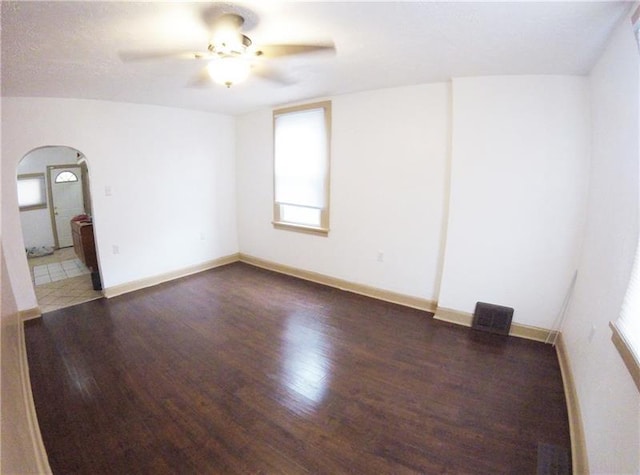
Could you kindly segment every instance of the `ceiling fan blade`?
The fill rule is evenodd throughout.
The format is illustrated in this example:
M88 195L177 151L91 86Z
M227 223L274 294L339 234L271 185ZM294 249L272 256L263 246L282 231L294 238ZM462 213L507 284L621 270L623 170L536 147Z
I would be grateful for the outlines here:
M150 60L167 59L192 59L197 58L201 55L206 55L206 52L201 53L182 50L129 50L127 51L120 51L118 54L119 58L124 62L146 61Z
M262 79L285 86L295 84L295 82L292 78L273 68L267 66L263 64L255 66L252 70L252 74Z
M189 82L187 86L193 88L206 88L210 87L214 84L206 68L202 68L193 79Z
M263 56L269 58L274 58L286 56L315 53L326 53L335 54L335 45L331 44L317 44L313 45L295 44L285 44L263 45L258 48L256 52L256 56Z

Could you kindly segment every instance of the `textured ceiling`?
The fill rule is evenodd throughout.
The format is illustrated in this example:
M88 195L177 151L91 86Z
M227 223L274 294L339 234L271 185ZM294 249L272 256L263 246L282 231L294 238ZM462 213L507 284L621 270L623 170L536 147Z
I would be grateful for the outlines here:
M201 2L53 2L2 1L2 78L2 96L71 97L164 105L233 114L318 97L382 88L447 80L451 77L522 74L588 74L613 28L632 5L628 2L503 2L494 3L430 2L246 2L240 4ZM199 60L170 59L122 63L118 51L170 49L204 50L210 39L203 15L237 9L247 17L245 32L256 44L335 42L336 56L320 54L270 60L269 66L294 83L286 86L254 77L229 89L220 86L188 87L205 65Z

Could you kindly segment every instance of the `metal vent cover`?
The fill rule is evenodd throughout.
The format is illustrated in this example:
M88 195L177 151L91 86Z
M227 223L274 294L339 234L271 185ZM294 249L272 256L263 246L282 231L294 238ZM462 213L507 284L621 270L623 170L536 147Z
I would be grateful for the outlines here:
M537 466L536 475L570 475L572 471L570 457L570 453L567 448L557 445L540 442L538 443L537 462Z
M512 318L514 312L513 308L482 302L477 302L473 318L472 327L474 329L505 335L509 334Z

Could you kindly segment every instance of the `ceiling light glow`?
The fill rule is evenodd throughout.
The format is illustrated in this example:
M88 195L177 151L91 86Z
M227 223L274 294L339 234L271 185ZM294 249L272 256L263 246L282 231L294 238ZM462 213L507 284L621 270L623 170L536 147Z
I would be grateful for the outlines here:
M208 73L214 82L227 86L228 88L232 85L244 81L249 75L251 66L249 62L242 58L231 56L224 57L212 60L207 66Z

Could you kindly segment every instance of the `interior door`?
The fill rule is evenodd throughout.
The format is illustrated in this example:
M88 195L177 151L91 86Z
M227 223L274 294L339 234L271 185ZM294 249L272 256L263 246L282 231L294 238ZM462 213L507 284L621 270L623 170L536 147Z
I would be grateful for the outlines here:
M73 244L70 221L74 216L85 213L83 194L83 183L81 177L81 170L80 166L63 166L56 165L48 167L48 177L51 201L52 219L52 225L57 248L71 247Z

